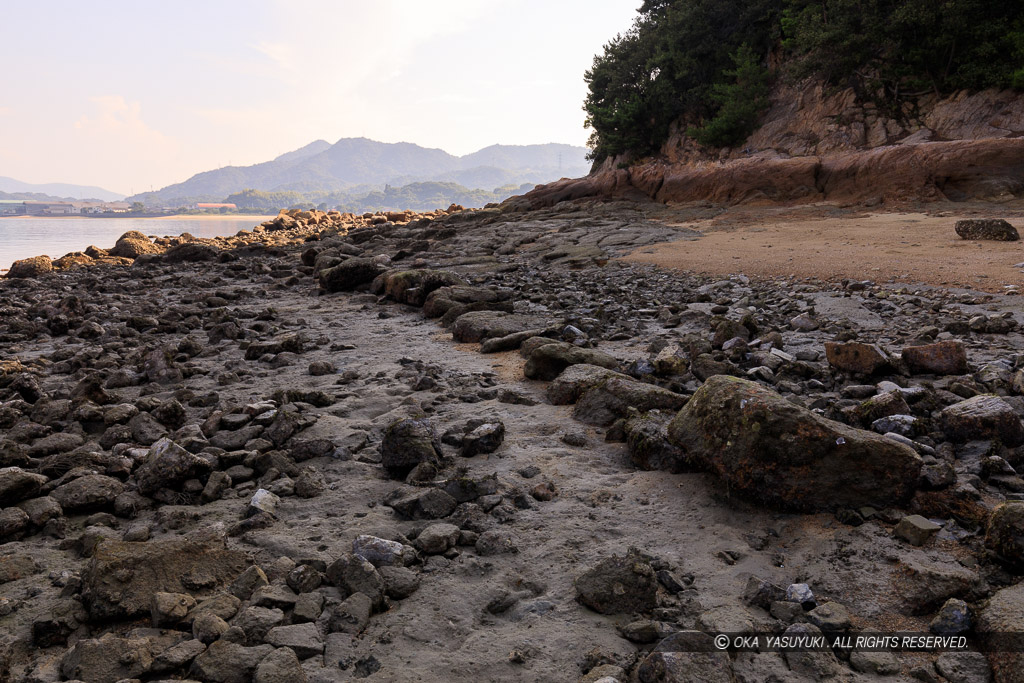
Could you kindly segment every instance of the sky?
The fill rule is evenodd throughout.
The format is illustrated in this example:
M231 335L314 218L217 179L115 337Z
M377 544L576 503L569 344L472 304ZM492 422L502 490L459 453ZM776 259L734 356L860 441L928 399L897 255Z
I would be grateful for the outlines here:
M259 163L317 140L364 137L385 142L410 142L462 155L492 144L587 143L582 104L587 91L583 76L605 43L629 28L642 0L177 0L170 2L101 0L4 0L4 34L0 47L0 175L31 183L60 182L99 186L125 195L161 188L206 170Z

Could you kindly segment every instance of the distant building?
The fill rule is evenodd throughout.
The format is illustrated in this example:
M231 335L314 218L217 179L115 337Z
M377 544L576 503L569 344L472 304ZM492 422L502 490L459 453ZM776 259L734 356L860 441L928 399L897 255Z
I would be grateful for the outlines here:
M193 205L193 208L198 209L219 209L223 208L230 209L235 209L237 208L236 204L232 203L197 203Z
M0 215L24 215L26 211L24 200L0 200Z
M130 204L126 202L65 202L22 200L0 200L0 215L69 215L119 213L130 211Z

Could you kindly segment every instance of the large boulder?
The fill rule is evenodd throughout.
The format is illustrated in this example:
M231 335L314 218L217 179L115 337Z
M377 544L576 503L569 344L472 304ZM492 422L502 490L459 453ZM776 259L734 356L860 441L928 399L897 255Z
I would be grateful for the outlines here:
M979 611L975 630L982 642L988 641L988 658L993 670L996 683L1024 683L1024 653L1021 649L1021 642L1024 632L1024 581L1013 586L1001 589L994 594L983 608Z
M597 426L608 426L618 418L627 416L631 407L642 412L656 409L677 410L685 404L686 397L663 388L631 379L612 377L586 391L579 399L574 410L574 417L584 423Z
M109 251L110 256L124 257L134 259L144 254L157 254L163 251L160 247L151 242L147 236L138 231L128 231L121 236L117 241L114 248Z
M612 378L631 379L627 375L602 367L584 363L567 366L548 386L546 392L547 398L552 405L562 405L573 404L586 392Z
M452 328L453 337L456 341L466 343L480 342L495 337L503 337L523 331L547 327L547 320L533 316L494 311L483 310L468 312L458 317L454 322Z
M25 499L34 497L48 480L46 476L26 471L19 467L8 467L0 469L0 506L11 506Z
M8 278L31 278L54 271L52 260L47 256L36 256L30 258L16 261L12 264L6 276Z
M988 523L986 533L986 543L1003 558L1012 564L1024 569L1024 502L1018 501L1002 503L993 512Z
M954 227L957 234L964 240L1018 241L1020 237L1018 231L1004 219L993 219L968 219L958 220Z
M377 280L383 280L382 287L384 295L395 301L415 306L423 306L429 294L443 287L464 286L465 282L457 274L447 271L439 271L423 269L402 271L395 271L384 274Z
M429 420L423 419L401 419L388 426L384 433L381 445L382 465L389 475L400 478L404 476L417 465L424 462L436 463L441 458L441 446L438 437Z
M372 259L368 258L350 258L333 267L320 271L318 275L320 286L328 292L350 291L361 285L370 283L384 271L384 267Z
M108 539L100 542L82 577L82 592L83 600L93 620L124 619L150 615L154 593L158 592L185 593L197 596L207 594L232 583L252 562L245 552L227 549L222 542L196 542L185 540L130 542Z
M891 364L888 355L876 345L850 341L852 342L825 342L826 357L829 364L838 370L861 375L869 375L885 371L890 368Z
M710 377L669 424L669 440L685 452L688 464L715 473L728 483L729 489L776 508L806 511L875 505L886 507L904 502L913 494L922 466L921 458L910 447L873 433L828 420L790 402L756 382L723 375Z
M576 578L574 582L579 602L602 614L629 614L647 612L657 606L658 583L655 572L648 560L641 555L635 548L630 548L625 556L613 556L602 561Z
M423 305L424 315L429 318L435 318L443 316L451 309L459 307L465 311L465 306L486 306L507 299L507 295L490 288L459 285L445 286L433 290L427 295ZM483 308L478 308L474 310L483 310Z
M124 484L119 480L109 476L97 474L91 474L76 478L56 488L50 493L51 497L57 501L65 512L76 512L107 509L112 507L117 496L124 492Z
M540 346L531 353L524 367L524 373L527 378L548 381L553 380L569 366L579 364L584 364L611 369L616 369L619 365L618 360L611 356L598 350L582 348L563 342L555 342Z
M907 347L903 349L901 356L903 361L909 372L913 374L960 375L966 374L969 370L965 347L960 341L947 340L925 345Z
M210 462L188 451L168 438L162 438L152 445L145 460L135 471L134 475L140 491L146 495L162 488L172 488L185 481L207 473L213 468Z
M1024 425L1011 406L998 396L982 394L947 407L940 413L940 422L943 433L951 440L957 442L972 440L998 438L1004 445L1012 448L1024 444Z

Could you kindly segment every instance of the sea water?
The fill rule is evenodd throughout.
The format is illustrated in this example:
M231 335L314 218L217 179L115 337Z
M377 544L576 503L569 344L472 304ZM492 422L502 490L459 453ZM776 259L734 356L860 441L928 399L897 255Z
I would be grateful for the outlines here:
M110 250L123 233L134 230L150 236L176 236L187 232L197 237L231 236L244 229L249 230L270 217L249 217L157 218L87 218L65 217L56 218L36 217L29 218L11 217L0 218L0 272L6 271L14 261L38 255L46 255L56 259L70 252L83 251L91 245Z

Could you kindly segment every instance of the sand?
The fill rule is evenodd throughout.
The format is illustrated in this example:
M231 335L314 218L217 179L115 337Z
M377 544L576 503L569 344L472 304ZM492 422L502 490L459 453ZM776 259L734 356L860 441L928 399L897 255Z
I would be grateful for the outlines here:
M991 292L1024 287L1024 242L994 242L964 241L953 230L956 219L975 216L975 212L942 211L932 212L879 212L842 214L830 206L792 210L764 208L735 208L711 219L670 222L702 233L697 240L677 241L639 248L625 260L706 274L726 275L741 272L752 277L805 277L829 280L862 280L970 288ZM1006 218L1020 230L1024 225L1024 219L997 210L984 213Z

